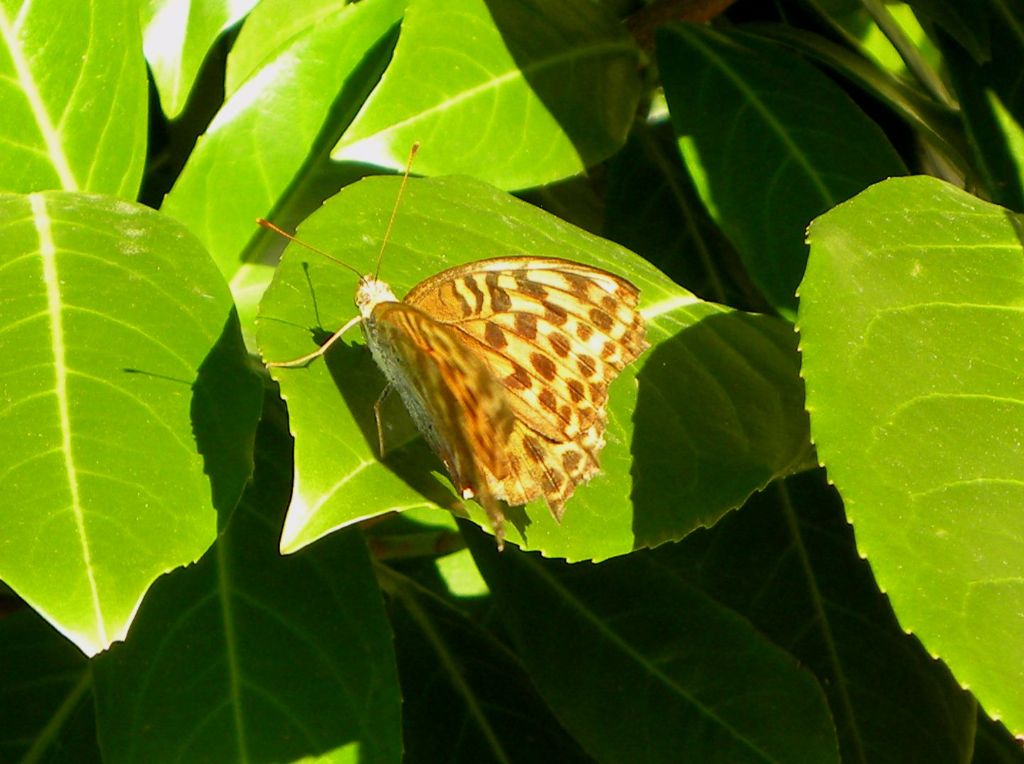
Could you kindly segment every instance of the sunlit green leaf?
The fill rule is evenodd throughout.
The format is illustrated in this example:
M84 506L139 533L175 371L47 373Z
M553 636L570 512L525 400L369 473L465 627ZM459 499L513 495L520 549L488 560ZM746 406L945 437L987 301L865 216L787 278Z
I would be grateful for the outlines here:
M0 489L6 500L0 510L0 576L51 623L89 655L122 638L147 587L159 574L198 558L214 538L218 511L230 512L251 470L252 432L259 409L258 382L244 365L236 317L224 282L199 244L178 225L147 208L103 197L53 192L0 198L3 249L0 261L0 354L7 360L0 381Z
M205 244L229 281L240 275L243 249L256 232L255 218L269 216L314 148L321 129L334 130L322 150L327 151L375 81L362 66L379 55L373 47L400 19L405 0L377 0L348 5L339 0L327 6L313 0L302 3L263 3L248 17L229 59L229 72L244 72L233 75L228 98L199 142L161 209L182 222ZM303 22L289 37L266 36L267 25L283 17Z
M160 99L161 107L168 118L175 118L183 109L201 65L210 48L222 32L245 16L259 0L144 0L142 7L144 50Z
M1019 510L1024 482L1024 217L1024 0L177 0L0 0L0 629L0 763L5 764L181 764L707 762L902 764L1024 764L1024 525ZM543 501L509 509L500 555L481 507L463 497L395 394L374 408L385 385L358 328L302 368L261 366L310 354L353 317L357 275L373 271L383 249L382 275L399 295L454 266L501 256L559 256L607 268L637 283L650 346L612 382L599 474L576 490L558 524ZM356 274L255 224L262 217L354 266ZM399 178L361 178L400 171L418 141L407 194L396 211ZM805 229L816 216L803 306L793 296L808 259ZM932 181L870 185L915 172L942 178L973 196Z
M634 115L639 94L638 51L625 31L588 0L572 0L555 4L517 0L411 0L392 62L380 83L332 153L333 158L363 162L389 168L401 168L414 141L422 144L415 171L427 175L467 173L509 190L540 185L579 173L614 152L623 142Z
M1017 730L1024 729L1024 703L1017 689L1024 681L1024 624L1018 604L1024 596L1024 523L1019 509L1024 478L1024 251L1019 220L1008 212L931 178L908 178L880 183L821 217L810 228L811 255L801 294L799 325L813 435L822 461L842 495L862 554L868 558L881 588L889 595L902 626L918 635L929 651L941 657L965 686L969 686L988 713Z
M137 195L146 152L147 86L136 3L125 0L68 3L61 0L36 0L20 3L0 2L0 191L27 192L58 189L107 193L131 199Z

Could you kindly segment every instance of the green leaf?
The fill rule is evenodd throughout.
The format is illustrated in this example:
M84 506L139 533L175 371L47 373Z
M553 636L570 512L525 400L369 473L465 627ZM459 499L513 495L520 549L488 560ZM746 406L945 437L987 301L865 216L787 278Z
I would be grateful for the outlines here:
M1019 62L1024 53L1024 8L1019 0L991 0L991 44L992 60L984 66L986 77L1006 108L1013 116L1018 124L1024 124L1024 82L1019 76Z
M689 584L648 551L596 565L571 565L508 549L500 554L480 534L470 534L472 550L491 588L504 623L537 688L567 729L596 760L604 762L676 762L682 760L736 764L744 762L839 762L833 722L820 686L794 659L755 631L748 621Z
M346 16L352 9L348 0L328 0L322 3L306 0L261 0L256 8L246 19L227 59L225 75L225 95L228 99L243 87L263 69L273 64L274 60L294 49L288 60L301 58L310 37L322 25L332 25L339 15ZM394 6L387 2L379 3L374 0L371 5ZM401 17L400 12L394 19L396 23ZM365 42L372 45L372 39Z
M798 381L796 342L790 323L737 311L709 310L714 306L704 302L701 312L678 310L661 317L656 326L665 331L664 340L644 357L637 378L639 393L635 404L631 475L633 480L631 530L635 549L681 538L696 528L712 525L728 510L741 506L754 491L763 488L774 479L806 468L811 457L802 385ZM605 505L597 498L593 512Z
M0 195L0 223L4 245L0 286L0 352L7 361L0 382L0 488L6 500L0 511L0 576L51 623L89 655L122 638L147 587L159 574L198 558L214 538L217 510L229 512L251 470L252 431L259 410L258 381L247 368L227 287L200 245L176 224L148 208L103 197L51 192L28 196Z
M489 629L471 619L462 609L392 570L382 568L382 581L391 596L390 612L402 685L403 732L406 743L403 760L408 764L499 762L591 762L544 704L516 656ZM486 604L473 601L473 610L482 610ZM467 550L462 550L467 560L476 569Z
M1024 103L1024 83L1018 75L1017 63L1024 55L1024 7L1019 3L998 1L992 3L993 17L991 47L991 60L979 66L965 50L945 36L939 36L950 77L955 89L974 160L974 170L984 185L985 197L1014 210L1024 209Z
M1001 723L991 721L984 712L979 709L978 718L978 725L973 753L972 764L1021 764L1024 760L1024 752L1019 739L1012 736Z
M824 471L820 470L781 482L751 499L740 511L729 514L713 528L656 550L654 558L722 605L742 614L764 635L815 674L825 692L837 730L843 761L879 764L957 764L969 760L974 738L976 701L960 687L943 663L934 660L914 637L903 633L885 596L878 591L867 562L860 558L838 494L824 481Z
M739 313L697 300L630 252L571 226L485 184L463 178L410 180L380 273L401 296L422 279L461 263L504 255L556 256L592 264L626 276L638 286L652 349L612 383L602 474L578 489L559 526L541 501L511 514L510 538L514 543L570 559L603 558L680 537L699 525L710 524L778 474L786 474L807 456L807 425L792 326L773 319ZM442 466L419 439L406 446L386 428L385 442L393 451L381 464L372 406L385 385L382 376L354 333L306 368L272 368L287 401L296 442L296 482L281 549L292 552L339 527L388 511L430 506L459 507L446 475L430 476ZM353 316L354 274L303 249L289 248L260 309L256 332L265 360L280 361L303 356ZM329 201L298 232L305 241L345 260L362 273L372 272L400 180L380 178L360 181ZM490 527L475 503L468 507L472 518Z
M931 178L917 177L880 183L821 217L810 228L811 256L801 290L799 325L812 430L820 458L843 497L862 554L868 558L881 588L888 593L902 626L918 635L929 651L945 660L959 680L974 692L988 713L1018 732L1024 729L1024 703L1017 688L1024 683L1024 625L1018 604L1024 594L1024 527L1019 510L1024 460L1024 330L1020 312L1024 299L1024 262L1019 219L1004 210Z
M1008 166L999 175L1004 184L1000 189L1005 197L1014 203L1004 205L1016 210L1024 210L1024 128L1004 106L995 94L987 90L988 102L1006 147L1005 157Z
M974 156L974 169L984 184L985 196L991 200L1013 209L1024 209L1024 134L1012 115L1004 107L988 81L991 68L977 66L967 53L957 45L944 40L943 48L948 72L959 102L964 126L970 138L970 147Z
M210 48L222 32L240 20L257 4L258 0L189 0L183 3L178 0L144 0L141 7L145 56L149 64L165 115L170 119L177 117L184 107L201 65Z
M0 675L0 761L98 764L101 760L96 734L92 694L92 677L88 661L83 654L34 613L26 608L21 612L6 614L0 618L0 652L4 657L4 669Z
M342 533L299 556L283 558L277 552L277 532L290 487L290 442L281 405L271 405L260 431L257 469L253 484L216 544L197 565L173 573L155 583L125 641L94 661L97 720L106 762L192 761L257 761L398 762L401 758L400 695L390 632L364 543L356 532Z
M309 0L303 3L263 3L248 17L228 61L231 89L225 103L200 140L161 209L186 225L206 246L229 281L241 276L243 249L256 232L255 218L270 215L317 143L321 129L329 132L323 150L331 145L369 90L369 73L362 67L375 56L374 47L400 19L405 0L378 0L347 5L339 0L328 6ZM268 19L276 21L283 15L303 23L286 38L265 35Z
M743 299L727 299L735 290L724 270L729 269L730 275L740 271L735 253L721 232L709 217L680 158L674 135L668 124L634 128L629 141L610 162L607 180L607 205L603 235L638 253L676 281L704 299L734 305L743 303ZM663 225L664 220L680 221L674 225Z
M437 559L436 564L438 575L443 581L447 590L455 597L473 597L482 596L489 593L485 582L482 578L471 555L467 549L463 548L458 551ZM456 523L453 516L451 522Z
M401 168L414 141L422 144L415 166L417 173L428 175L467 173L506 189L538 186L579 173L620 148L633 119L639 95L639 52L626 32L588 0L576 0L555 4L514 0L411 0L391 65L358 116L332 152L333 159L358 161L390 168Z
M907 63L879 25L877 20L859 0L809 0L809 4L833 30L839 33L848 44L871 62L873 68L904 76L908 74ZM929 53L929 64L938 65L937 52L918 22L910 6L903 3L885 5L883 13L893 22L895 28L912 42L918 54Z
M0 6L0 139L0 191L27 192L56 189L107 193L125 198L136 197L146 155L147 84L136 4L127 0L67 3L62 0L38 0L22 3L16 13L12 2Z
M242 266L235 274L230 284L245 339L245 343L248 348L255 348L255 342L252 334L256 315L259 303L273 277L275 269L272 265L264 263L250 263Z
M658 59L670 110L683 155L706 205L736 247L752 277L773 306L786 315L793 315L796 305L795 291L806 264L805 228L814 217L877 180L905 172L903 164L880 129L837 86L797 56L774 44L741 32L724 33L680 24L663 29L658 35Z
M989 2L960 2L960 0L906 0L916 13L940 26L972 55L976 63L982 63L988 59L990 54L990 24L996 22L989 12ZM1005 0L991 0L991 6L1005 6Z
M963 134L961 115L957 110L925 94L918 88L896 77L867 60L864 54L851 50L849 46L836 43L820 35L782 24L758 25L758 33L778 42L819 63L882 103L913 129L928 151L937 154L942 164L951 166L952 172L967 173L971 171L968 158L970 151ZM934 78L934 73L929 73L929 79ZM937 87L945 89L941 82Z

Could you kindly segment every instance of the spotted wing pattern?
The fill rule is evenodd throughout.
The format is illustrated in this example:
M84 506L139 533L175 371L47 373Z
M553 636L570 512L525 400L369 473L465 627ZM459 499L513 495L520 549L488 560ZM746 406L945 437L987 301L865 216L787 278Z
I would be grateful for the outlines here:
M515 426L515 419L505 391L486 363L457 338L455 331L417 308L397 302L382 302L374 308L366 327L371 346L379 347L378 361L388 379L395 387L424 437L442 460L463 498L475 497L485 509L501 543L503 513L493 488L496 482L508 479L510 467L506 446Z
M558 520L576 487L599 471L598 454L604 444L608 384L647 347L644 322L637 309L638 289L628 281L606 271L570 261L553 258L512 257L478 261L446 270L420 283L403 299L405 304L419 309L452 330L452 336L476 358L481 359L504 390L515 420L504 446L506 461L497 472L481 466L488 492L512 505L521 504L543 496Z

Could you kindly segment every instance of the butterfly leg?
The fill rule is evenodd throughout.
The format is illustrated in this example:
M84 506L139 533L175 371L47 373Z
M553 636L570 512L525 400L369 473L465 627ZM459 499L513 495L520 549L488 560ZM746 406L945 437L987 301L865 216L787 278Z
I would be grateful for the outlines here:
M389 383L384 387L373 408L377 430L378 440L379 456L382 461L385 455L384 432L382 417L382 407L385 401L394 387Z
M266 362L267 367L293 367L302 366L310 362L320 356L324 355L327 351L343 334L362 320L362 316L356 316L331 335L317 350L298 358L286 361L275 361Z

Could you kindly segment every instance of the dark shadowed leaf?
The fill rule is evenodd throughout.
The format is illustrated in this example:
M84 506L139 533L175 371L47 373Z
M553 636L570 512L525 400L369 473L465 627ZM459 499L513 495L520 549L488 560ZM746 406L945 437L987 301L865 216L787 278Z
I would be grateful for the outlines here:
M817 676L828 698L844 761L901 764L959 763L969 759L974 735L976 704L941 663L933 659L915 638L902 631L886 598L877 589L868 564L859 557L837 493L826 484L821 470L773 486L709 530L691 535L681 543L658 548L653 556L721 604L735 610Z
M277 551L278 530L290 487L290 441L281 403L272 401L260 430L257 471L252 485L218 542L197 565L175 572L157 582L143 604L126 642L95 660L95 687L99 732L107 762L202 761L274 762L308 760L328 762L399 762L401 749L400 699L390 635L364 543L355 530L340 534L297 557L282 558Z
M732 246L708 214L680 157L671 125L664 123L634 128L629 141L609 164L604 235L641 255L675 281L706 300L748 308L763 307L764 302L745 274Z
M991 0L987 2L962 2L958 0L907 0L919 16L938 25L961 45L969 51L977 63L982 63L990 57L990 25L1003 23L998 13L993 14L990 8L1007 10L1015 0Z
M385 587L392 597L390 613L393 626L403 693L404 762L411 764L536 761L583 762L591 761L558 723L538 695L517 658L493 632L493 623L478 624L461 608L410 579L389 570L382 574ZM480 602L471 602L473 611L486 612Z
M1024 749L1019 738L1014 738L1002 724L991 720L983 711L979 709L972 764L1021 764L1024 760Z
M649 551L595 565L572 565L509 549L499 554L482 534L471 533L471 548L490 586L512 640L536 686L569 731L593 757L602 762L676 762L682 760L736 764L743 762L839 762L837 743L825 697L815 678L738 614L714 601Z
M805 229L814 217L880 179L906 172L902 163L884 134L839 87L793 53L763 39L737 32L724 33L687 25L675 25L662 31L658 39L658 60L673 121L684 158L708 209L734 244L754 280L774 307L790 316L796 308L795 292L806 263Z
M96 734L92 692L92 676L89 663L81 651L58 633L37 615L26 609L0 618L0 648L4 668L0 676L0 761L21 762L43 761L49 764L99 764L101 760Z

